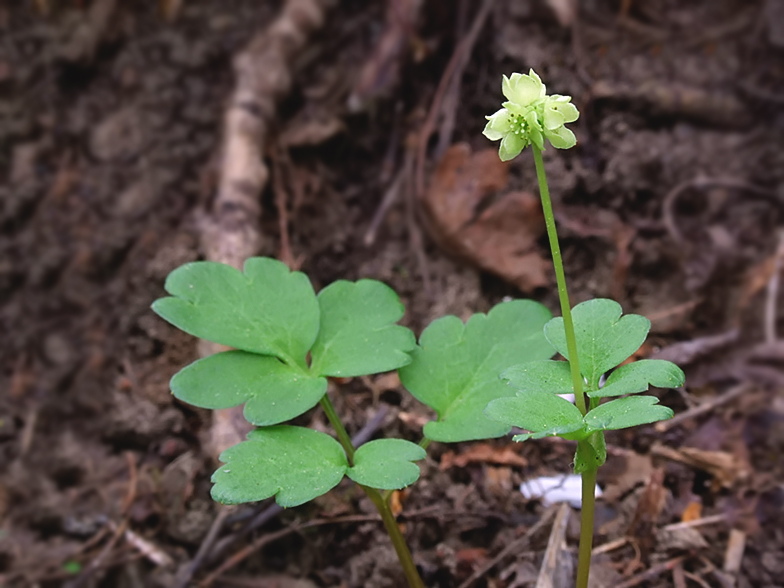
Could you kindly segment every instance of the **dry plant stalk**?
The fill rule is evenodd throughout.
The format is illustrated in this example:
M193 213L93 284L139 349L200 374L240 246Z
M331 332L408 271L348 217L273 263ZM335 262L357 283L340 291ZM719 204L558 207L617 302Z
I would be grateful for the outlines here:
M287 0L277 18L266 28L254 36L244 50L235 57L233 64L237 82L225 115L222 150L217 193L209 217L202 228L201 247L207 260L225 263L240 269L244 261L258 252L261 242L259 219L261 212L259 197L269 179L269 170L263 159L266 135L276 115L277 102L289 92L292 84L292 65L305 46L309 36L323 24L326 6L325 0ZM243 440L247 431L241 408L216 411L210 436L214 455ZM206 356L221 350L213 344L201 342L199 355Z

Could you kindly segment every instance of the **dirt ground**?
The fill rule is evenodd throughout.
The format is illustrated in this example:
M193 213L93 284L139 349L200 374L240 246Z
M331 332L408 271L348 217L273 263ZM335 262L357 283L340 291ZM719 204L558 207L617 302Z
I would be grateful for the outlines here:
M418 334L435 317L484 312L505 297L531 297L558 309L537 197L533 159L526 153L507 167L496 163L494 146L481 136L485 116L499 108L501 74L535 68L553 92L572 95L582 114L574 128L580 144L573 150L544 152L574 302L607 296L652 319L652 336L638 355L676 360L687 373L686 389L658 393L681 417L663 430L647 427L609 435L610 458L601 472L593 573L595 586L784 587L784 344L778 339L779 273L784 255L784 8L782 0L372 0L325 1L325 18L288 64L291 84L280 96L262 144L271 174L260 195L257 254L276 256L308 273L317 289L337 279L379 278L396 289L408 308L404 322ZM406 585L371 504L349 481L307 505L279 513L268 504L221 508L209 499L209 476L216 466L209 413L174 401L168 389L169 377L200 354L197 341L161 321L150 309L171 269L203 257L222 169L223 121L236 81L232 60L281 13L286 2L243 0L0 0L0 426L0 587L135 587L214 586L391 588ZM552 526L553 508L521 496L521 481L568 472L574 448L557 440L515 444L508 437L487 443L431 446L418 483L392 499L426 586L534 587ZM393 375L333 383L330 393L353 435L377 416L373 436L396 435L418 442L429 411L406 393ZM566 527L565 567L576 558L577 512ZM316 409L300 418L301 423L327 428Z

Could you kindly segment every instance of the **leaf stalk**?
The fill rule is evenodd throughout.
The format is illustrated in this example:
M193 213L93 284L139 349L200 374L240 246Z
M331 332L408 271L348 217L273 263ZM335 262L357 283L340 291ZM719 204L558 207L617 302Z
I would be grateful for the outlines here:
M410 588L425 588L417 569L412 556L395 518L389 507L387 500L377 489L358 484L373 503L377 509L395 550ZM348 457L349 462L352 466L356 450L332 403L326 393L319 402L334 429L342 446Z

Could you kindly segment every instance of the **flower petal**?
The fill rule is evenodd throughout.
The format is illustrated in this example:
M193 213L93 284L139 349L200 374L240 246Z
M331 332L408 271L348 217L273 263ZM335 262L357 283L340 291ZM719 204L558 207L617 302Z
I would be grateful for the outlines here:
M525 107L543 96L543 86L540 79L525 75L521 75L518 77L513 76L505 85L504 90L504 94L509 101Z
M520 154L527 144L527 141L522 137L513 133L510 133L505 135L501 142L499 149L499 156L502 161L508 161Z
M491 140L503 139L504 134L510 132L510 114L506 109L502 108L492 115L487 118L488 122L483 132L484 136Z
M552 131L545 130L545 136L556 149L567 149L573 147L576 143L576 138L573 132L567 128L563 126Z
M556 109L556 104L552 104L548 102L544 107L543 116L543 120L545 129L552 131L564 125L565 120L564 116Z
M579 112L575 105L570 102L571 98L567 96L562 96L554 95L549 98L547 104L564 116L564 123L568 123L575 122L579 117Z
M527 114L525 118L528 125L528 139L540 149L544 149L544 139L541 124L539 123L537 114L534 110Z

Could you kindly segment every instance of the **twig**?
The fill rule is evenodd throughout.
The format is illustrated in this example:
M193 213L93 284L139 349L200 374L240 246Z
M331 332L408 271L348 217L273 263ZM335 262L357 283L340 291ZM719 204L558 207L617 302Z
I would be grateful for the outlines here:
M404 180L403 170L400 170L386 191L382 200L364 236L363 241L364 245L368 247L374 244L378 231L387 213L399 196Z
M728 517L726 514L720 514L687 521L674 523L664 526L663 530L667 532L671 532L689 528L694 528L698 527L726 521Z
M158 566L163 567L169 567L173 565L173 560L167 553L146 539L129 529L125 529L124 534L125 540L134 547L148 560ZM115 524L110 522L110 526Z
M565 535L571 513L571 509L567 503L562 503L559 508L553 525L536 584L536 588L553 588L562 583L555 581L555 575L557 570L564 574L563 561L559 561L563 557L562 553L565 543ZM569 576L572 570L566 570Z
M683 562L686 558L686 556L679 556L668 561L653 566L647 570L636 575L623 582L615 585L614 588L632 588L648 580L653 579L666 572L670 571Z
M293 533L309 528L333 524L370 522L382 520L376 513L371 515L350 515L328 519L317 519L304 523L293 525L275 532L260 537L252 543L233 555L214 571L210 574L198 585L202 588L206 588L210 586L224 573L238 564L265 545Z
M699 576L693 573L684 571L683 574L684 577L689 579L698 584L703 588L711 588L709 584Z
M495 0L484 0L480 8L469 32L461 41L455 50L446 67L437 87L430 109L418 137L418 145L415 169L415 192L418 199L424 192L424 169L427 147L438 117L441 113L444 97L454 77L459 76L466 65L474 44L490 10Z
M665 196L662 206L662 220L670 235L675 242L680 245L684 243L684 238L675 220L675 204L682 194L691 188L706 189L715 187L741 190L776 202L777 197L775 192L736 178L720 177L712 178L698 177L679 184Z
M173 588L187 588L193 576L210 551L222 528L225 520L231 510L225 507L220 507L219 511L202 543L192 561L186 566L182 570L177 576L174 583Z
M64 583L64 588L79 588L89 581L95 572L103 566L104 561L108 558L124 531L128 522L124 520L119 526L109 523L110 529L112 526L114 532L112 536L100 552L81 572L78 576L71 581Z
M276 113L277 102L289 92L292 82L291 67L306 45L309 35L323 25L328 0L286 0L278 16L269 26L255 35L233 62L236 79L235 87L224 117L221 159L217 192L208 218L201 225L201 247L207 260L224 263L240 269L247 258L257 253L261 242L259 223L261 212L259 197L268 180L269 171L263 159L265 140ZM242 441L247 431L243 429L246 422L242 417L242 407L215 411L210 435L212 452L217 455L230 446ZM206 356L221 350L216 344L201 342L199 355Z
M773 270L767 288L764 318L764 322L765 342L771 344L777 341L776 325L777 321L777 308L780 276L783 260L784 262L784 231L780 231L778 245L775 257Z
M629 543L629 539L626 537L621 537L621 538L608 542L602 545L597 547L592 550L592 554L594 555L604 554L624 546Z
M125 515L133 504L136 497L138 482L138 478L136 460L134 454L130 451L126 451L126 460L128 464L129 476L128 488L127 493L122 503L121 512Z
M659 433L665 432L682 423L708 413L718 407L728 403L733 400L749 392L754 387L747 383L743 383L736 386L722 394L704 402L697 406L677 415L671 419L657 423L654 428Z
M470 577L459 586L459 588L470 588L477 580L481 578L508 556L513 553L526 547L537 533L548 524L553 517L556 511L556 507L550 507L543 515L538 522L534 525L523 535L508 545L491 560L473 573Z

